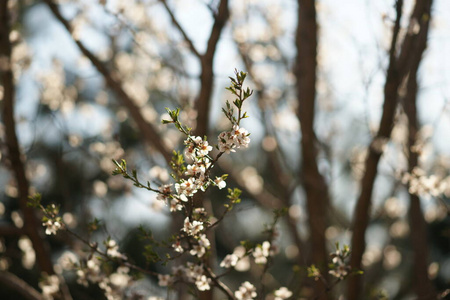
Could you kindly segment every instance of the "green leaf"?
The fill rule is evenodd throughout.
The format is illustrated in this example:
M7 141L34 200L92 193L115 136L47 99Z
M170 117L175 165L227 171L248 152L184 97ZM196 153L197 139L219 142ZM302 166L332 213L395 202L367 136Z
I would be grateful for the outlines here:
M36 193L33 195L28 197L27 207L33 207L35 208L40 206L42 197L40 193Z

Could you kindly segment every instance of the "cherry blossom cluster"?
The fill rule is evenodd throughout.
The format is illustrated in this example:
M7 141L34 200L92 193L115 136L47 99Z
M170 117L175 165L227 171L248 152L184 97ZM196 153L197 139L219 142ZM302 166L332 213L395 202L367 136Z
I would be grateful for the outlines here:
M274 300L282 300L290 298L293 294L290 290L285 287L282 287L280 288L274 292L274 296L275 296Z
M225 180L228 175L223 175L214 179L214 180L210 178L210 170L213 166L210 154L213 148L213 147L209 145L208 141L198 136L192 136L188 134L184 143L186 147L184 153L183 161L187 161L192 162L185 167L181 167L184 171L180 174L184 177L180 178L174 185L175 191L174 193L172 189L173 184L168 184L160 186L157 191L157 200L163 201L170 206L170 211L181 211L184 207L183 202L188 202L190 198L194 196L200 189L203 193L211 185L217 186L220 189L226 188L226 184ZM174 117L176 122L178 122L177 117ZM179 127L183 128L180 123Z
M267 262L267 258L274 253L271 252L271 246L270 242L266 241L265 241L261 244L263 245L259 245L252 251L252 255L253 255L255 259L255 263L260 264L266 264Z
M408 189L410 193L420 196L428 196L437 197L443 194L450 194L450 176L446 178L440 178L435 175L427 176L424 170L417 167L412 170L412 173L405 173L402 178L402 182L409 185Z
M213 155L214 147L204 138L191 134L191 129L182 125L179 120L179 110L166 109L172 120L163 120L163 123L175 125L185 136L183 153L175 152L171 163L173 183L161 185L154 189L149 182L143 183L139 180L136 171L128 172L125 159L120 162L114 161L116 168L112 175L120 175L130 180L139 188L143 188L156 193L156 199L168 205L171 212L181 212L184 216L184 222L178 233L171 238L168 243L153 242L153 236L149 238L151 245L170 245L175 255L168 253L165 262L169 262L182 255L189 255L186 262L173 267L170 274L158 274L158 284L163 287L173 287L178 283L191 284L199 291L209 290L213 287L219 287L227 294L229 299L245 300L254 299L258 296L256 287L248 281L243 282L235 292L228 290L219 279L227 273L216 276L209 267L207 258L212 244L207 236L207 231L217 224L234 205L240 202L240 189L228 189L228 202L223 216L219 218L211 218L203 207L195 207L193 198L197 193L204 192L211 186L215 186L219 189L225 189L227 174L213 178L210 171L221 156L249 146L250 139L248 131L240 126L240 121L248 116L242 110L243 103L253 92L247 88L245 91L242 86L246 73L236 71L236 79L231 78L232 84L229 89L237 98L233 101L234 107L228 102L224 112L231 124L231 128L220 133L215 148L219 151ZM127 290L135 281L129 273L132 264L128 263L126 255L122 254L116 241L109 239L104 242L104 247L101 251L97 244L84 241L91 249L89 256L83 260L71 263L71 269L76 270L77 282L82 286L97 285L109 300L123 299ZM276 251L272 244L275 222L269 232L270 239L255 246L237 246L233 253L226 256L219 265L223 268L244 271L250 267L250 257L256 264L264 265L264 273L267 268L270 259ZM67 229L58 214L58 209L55 205L44 209L37 200L34 206L39 206L46 212L43 221L47 234L56 234L59 229ZM48 280L41 285L44 292L49 295L57 293L56 280ZM293 293L283 287L273 292L273 298L277 300L288 299ZM164 261L151 249L148 253L150 261ZM110 261L118 264L117 268L105 267ZM153 296L147 299L161 299ZM237 115L233 109L237 109Z
M254 285L247 281L245 281L239 288L234 294L237 300L251 300L256 298L257 296L256 289Z
M39 283L39 287L40 287L42 291L42 295L44 300L52 300L59 295L60 291L60 280L58 276L56 275L49 275L45 274L43 278Z
M46 235L56 235L57 232L64 227L64 223L59 215L59 206L54 204L50 204L44 207L41 203L41 194L37 193L30 197L28 204L30 207L40 208L44 215L42 219L42 226L44 226Z
M73 268L76 269L77 283L86 287L90 284L95 284L103 290L105 297L109 300L117 300L122 299L126 290L134 281L133 277L129 275L130 270L128 267L121 265L113 272L105 272L103 266L104 260L92 253L86 261L77 264L73 263ZM105 251L101 252L108 260L119 259L126 260L126 256L119 252L117 242L109 238L105 243Z
M220 152L224 152L228 154L231 152L235 152L235 149L242 147L247 148L250 142L249 134L247 130L243 128L241 128L237 125L233 125L233 128L229 131L224 131L220 133L218 139L219 139L219 143L218 147Z
M330 254L332 262L329 266L330 270L327 272L334 277L339 281L343 280L351 274L357 275L363 273L359 270L353 270L350 266L347 261L350 255L350 248L345 244L341 249L338 242L336 244L336 251ZM312 277L316 280L326 281L325 277L324 277L319 269L315 265L311 265L308 269L308 277Z
M57 265L61 268L60 270L76 271L77 283L86 287L92 284L96 285L102 289L107 300L119 300L123 299L128 287L134 283L134 279L129 275L130 269L121 264L112 272L110 267L104 268L106 263L110 260L118 259L122 260L126 260L126 256L119 252L117 243L112 238L104 242L105 247L104 251L99 250L97 245L93 244L91 246L92 252L84 259L79 259L74 253L70 252L64 253L58 260ZM50 300L54 299L59 299L61 292L60 288L61 280L58 275L49 275L44 274L43 278L38 285L42 291L43 299Z
M41 224L46 228L45 230L45 234L48 235L56 235L57 232L60 228L61 230L62 225L61 221L53 219L47 219L46 221Z
M210 286L211 280L205 273L203 264L195 264L191 262L187 262L185 266L177 266L172 268L172 275L158 275L159 285L162 286L170 286L179 281L186 282L195 283L198 290L203 291L210 290Z
M329 270L329 274L339 279L339 280L343 280L350 272L351 268L350 267L346 262L346 260L349 256L350 254L350 250L348 246L345 246L341 249L337 243L336 246L336 251L330 254L333 264L331 265L333 269Z
M267 264L268 258L274 254L271 244L267 241L263 241L262 245L258 245L253 249L249 251L252 255L256 264ZM242 246L240 246L235 248L234 253L226 255L220 264L220 267L225 268L233 268L237 266L239 262L247 258L248 254Z

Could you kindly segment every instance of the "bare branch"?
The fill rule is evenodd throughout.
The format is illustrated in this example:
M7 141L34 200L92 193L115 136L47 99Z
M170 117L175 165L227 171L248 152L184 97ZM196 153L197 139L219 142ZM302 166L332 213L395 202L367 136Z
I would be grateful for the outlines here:
M14 118L14 110L15 90L11 65L11 44L9 38L10 29L8 11L8 1L1 1L0 12L0 57L5 57L8 62L7 66L0 70L0 80L4 88L2 116L5 127L5 137L11 169L17 183L19 205L24 217L24 230L32 242L35 251L38 264L41 270L49 274L54 274L53 267L50 257L49 246L45 241L41 224L35 215L33 209L27 206L29 191L29 183L25 173L25 168L16 132L16 126Z
M198 118L197 120L196 135L203 136L207 135L209 126L209 112L214 80L214 76L213 67L216 48L224 27L229 17L228 0L220 0L218 11L207 43L207 49L205 54L201 58L201 67L202 69L200 77L200 91L196 103L196 107Z
M393 125L395 112L397 107L398 97L398 91L401 83L410 70L413 53L417 53L417 44L420 40L420 37L427 34L428 28L427 24L430 19L429 9L431 5L432 0L417 0L410 21L410 28L418 21L420 28L418 34L409 31L402 44L401 51L397 60L396 53L396 47L402 12L403 0L398 0L396 6L397 15L395 23L389 56L390 57L388 70L385 83L383 112L378 132L376 136L372 141L366 161L365 166L365 172L361 184L361 192L355 208L353 224L353 233L351 246L352 252L350 263L351 267L355 269L361 269L361 262L362 256L365 250L365 234L369 221L373 187L377 173L377 166L382 154L373 144L387 141L390 137ZM349 277L348 286L348 300L354 300L359 299L361 286L361 276Z
M0 271L0 284L14 291L25 299L30 300L42 300L43 298L40 293L24 281L12 273L3 271Z
M194 45L192 41L189 37L186 32L178 21L170 7L168 5L166 0L160 0L163 4L168 13L169 14L173 24L177 27L178 31L180 32L184 39L188 44L191 51L194 55L200 59L202 58L202 56L197 50Z
M413 264L414 268L413 277L413 283L414 289L419 300L433 299L437 299L437 294L432 282L428 276L428 262L429 252L427 240L427 226L422 211L419 197L414 194L410 194L409 220L412 246L414 253L414 259ZM413 54L410 60L411 68L407 77L406 94L403 102L403 106L407 116L409 125L408 140L408 156L409 172L418 166L418 152L413 150L416 143L416 139L419 128L416 103L418 90L417 75L422 56L427 46L428 28L423 28L425 33L419 36L416 44L412 50ZM428 6L423 9L430 18L431 8L431 2L429 1ZM422 25L428 27L430 22L427 22Z
M317 164L317 155L316 136L314 130L315 102L316 92L317 56L317 26L315 1L309 0L298 0L298 21L296 37L297 58L296 59L297 95L299 105L297 115L301 125L301 131L302 167L301 176L306 194L312 258L313 263L327 274L327 260L328 256L325 236L327 207L329 203L328 187L325 180L319 170ZM325 288L322 283L318 281L316 288L316 292ZM319 299L327 299L328 295L322 294Z

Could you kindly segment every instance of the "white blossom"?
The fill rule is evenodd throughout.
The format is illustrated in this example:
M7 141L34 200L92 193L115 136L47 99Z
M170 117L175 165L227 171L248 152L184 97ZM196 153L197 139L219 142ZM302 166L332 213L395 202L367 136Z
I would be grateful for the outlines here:
M169 275L158 274L158 282L159 286L168 286L172 284L172 280L173 278Z
M131 278L128 274L120 272L115 272L110 275L110 283L119 288L125 288L129 283L131 279Z
M285 287L281 287L281 288L277 290L274 292L275 298L274 300L282 300L287 299L292 296L292 292Z
M216 177L216 179L214 181L215 185L220 189L222 189L226 187L226 183L223 179L222 177Z
M46 276L39 284L40 289L41 287L43 299L48 300L53 300L55 295L59 292L59 287L60 281L57 275L49 275L51 276Z
M116 241L111 239L106 242L106 254L112 257L118 257L116 258L126 259L126 256L121 253L118 251L119 247Z
M201 244L201 246L206 248L210 246L210 242L208 238L207 238L205 234L203 234L199 235L199 237L198 242L200 246Z
M239 300L251 300L255 298L257 296L256 289L250 282L246 281L241 285L237 291L235 291L235 297Z
M212 146L209 145L207 141L203 141L199 144L198 145L198 152L197 154L202 157L208 155L209 152L212 151Z
M237 255L233 254L229 254L225 256L225 257L220 264L220 267L227 268L234 267L237 263L239 259L239 258Z
M218 142L219 151L224 152L228 154L231 152L235 152L235 149L242 147L247 148L250 142L249 134L247 130L243 128L241 128L237 125L233 125L232 131L225 131L220 133L218 137L219 144Z
M210 288L210 284L209 286L210 279L205 276L206 275L202 275L198 277L197 278L195 282L195 283L198 289L201 291L209 290Z
M201 257L206 253L206 249L200 245L193 245L191 251L190 249L190 254L194 256Z
M340 280L344 279L345 276L348 275L348 266L347 266L344 264L340 264L334 269L329 271L329 275L330 274L335 277L340 279Z
M187 146L185 150L185 156L190 159L192 160L196 160L197 156L199 157L203 157L207 156L210 151L212 151L212 146L210 146L208 142L203 140L200 136L193 137L189 136L185 141L185 145Z
M203 265L201 264L197 265L193 263L189 262L188 262L186 267L184 269L184 274L186 277L187 281L192 282L196 282L198 278L205 274L203 274Z
M225 131L221 133L220 133L218 137L218 144L219 150L220 152L224 152L228 154L231 152L235 152L236 150L235 151L236 146L230 132Z
M172 244L173 249L174 247L174 251L181 253L185 252L184 251L183 246L182 248L181 243L178 239L174 244Z
M60 264L61 265L63 269L68 270L73 269L78 261L78 257L72 252L68 251L65 251L60 257L58 260L58 264Z
M250 142L249 134L247 130L243 128L241 128L237 125L234 125L233 128L233 139L234 139L236 143L238 148L242 146L243 147L247 148Z
M177 199L171 199L170 202L170 211L173 212L177 211L181 211L183 207Z
M170 199L171 192L171 188L172 184L165 184L167 185L163 185L158 188L159 192L157 196L157 200L166 201Z
M186 217L184 221L184 226L182 230L186 232L189 235L195 236L196 235L203 230L204 226L203 227L203 222L199 221L193 221L192 223L190 222L188 217Z
M86 263L85 267L81 268L77 271L77 278L78 276L77 282L82 285L87 286L89 282L97 283L101 281L103 277L101 273L100 266L100 261L94 256L93 255Z
M197 186L195 182L195 178L192 177L187 180L182 180L181 183L177 183L175 184L175 188L178 194L179 194L180 200L187 202L189 197L193 196L197 191Z
M253 250L252 255L253 255L255 259L255 263L260 264L266 264L267 262L267 257L269 257L270 253L270 243L267 241L266 241L260 246L258 246Z
M60 222L50 219L45 222L41 224L46 227L45 234L50 235L56 235L56 233L62 226L62 224Z

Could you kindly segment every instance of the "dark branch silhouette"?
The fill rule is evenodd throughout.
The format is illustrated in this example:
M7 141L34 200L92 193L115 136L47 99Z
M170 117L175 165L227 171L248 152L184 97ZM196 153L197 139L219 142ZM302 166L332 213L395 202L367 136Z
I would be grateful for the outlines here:
M326 240L325 236L327 207L329 202L328 188L324 178L319 171L317 163L317 143L314 127L316 88L317 66L317 50L318 40L317 33L318 29L316 17L316 12L315 1L311 0L298 0L298 21L296 37L296 44L297 52L295 73L297 78L297 88L298 108L297 115L301 125L301 143L302 165L301 176L306 194L306 204L308 213L309 235L311 246L311 254L312 262L327 274L327 261L328 255L326 247ZM324 288L322 281L317 281L316 293ZM322 294L319 299L326 299L328 295Z
M437 293L431 281L428 276L428 261L429 253L427 235L427 225L425 221L421 207L420 198L414 194L410 194L409 220L412 246L414 253L412 279L414 290L418 300L429 300L437 298ZM408 125L408 168L410 173L418 166L419 154L414 148L416 144L419 127L418 117L416 103L417 103L418 85L417 74L423 54L427 46L429 21L421 24L424 28L424 33L418 37L410 62L411 66L407 79L406 88L406 95L402 102L405 111L408 118ZM424 15L431 19L431 3L430 1L424 9L425 13Z
M0 9L0 57L6 57L8 62L6 67L1 70L1 80L4 90L2 105L2 117L5 128L5 135L8 153L7 156L9 160L11 169L14 175L17 186L19 206L23 214L24 222L24 231L30 239L36 254L37 262L41 271L50 274L54 274L53 265L50 258L49 246L45 240L41 223L36 216L34 210L27 206L29 194L29 183L25 173L25 167L16 132L16 124L14 118L14 110L15 90L11 62L11 44L9 40L10 29L8 11L8 1L2 1Z
M419 43L422 36L427 34L429 18L429 7L431 7L431 0L418 0L415 5L409 24L410 29L417 21L421 29L417 34L410 30L408 32L402 43L398 57L395 55L398 51L396 48L402 13L403 1L399 0L396 4L397 15L393 31L393 34L389 56L389 65L385 82L383 111L378 132L376 136L373 140L369 148L369 153L365 163L365 172L361 182L361 192L356 205L354 213L353 228L353 233L351 245L352 252L350 264L355 269L361 269L361 262L363 254L365 250L365 233L369 223L373 187L377 173L378 163L382 154L382 150L378 147L390 138L399 96L398 91L402 81L411 69L412 58L414 53L418 51L417 43ZM348 294L349 300L354 300L359 299L361 291L361 283L362 277L358 276L349 277L348 288Z
M41 294L26 282L20 278L10 272L0 271L0 286L3 286L15 291L19 296L24 297L20 299L33 300L44 300Z

